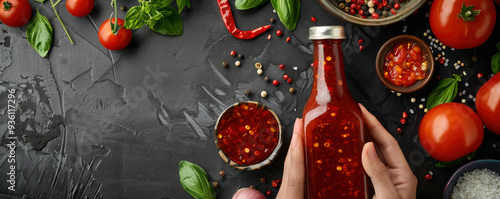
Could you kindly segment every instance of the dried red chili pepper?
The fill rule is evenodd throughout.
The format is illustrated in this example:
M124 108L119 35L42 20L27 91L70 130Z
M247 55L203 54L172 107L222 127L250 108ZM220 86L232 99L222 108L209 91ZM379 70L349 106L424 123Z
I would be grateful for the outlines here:
M236 26L231 10L228 0L217 0L220 12L221 15L225 25L229 32L235 37L239 39L251 39L267 31L271 26L272 25L268 25L257 28L253 30L247 31L243 31L238 29Z

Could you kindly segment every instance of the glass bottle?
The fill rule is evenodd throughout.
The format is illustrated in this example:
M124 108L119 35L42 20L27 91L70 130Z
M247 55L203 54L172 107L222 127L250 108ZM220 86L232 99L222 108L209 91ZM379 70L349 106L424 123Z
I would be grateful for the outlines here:
M309 199L326 198L330 199L345 198L368 198L368 187L371 186L369 179L365 173L361 161L361 154L364 143L364 131L361 110L348 90L345 79L342 49L342 39L345 39L343 26L318 26L309 28L309 39L313 40L314 48L314 79L312 91L303 111L304 128L306 144L306 154L307 190Z

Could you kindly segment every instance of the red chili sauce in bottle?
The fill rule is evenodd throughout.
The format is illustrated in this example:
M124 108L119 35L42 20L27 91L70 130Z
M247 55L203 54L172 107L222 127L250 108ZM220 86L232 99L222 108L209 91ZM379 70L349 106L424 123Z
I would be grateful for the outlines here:
M341 46L342 41L345 37L343 26L320 26L310 28L310 39L313 39L314 47L314 79L312 91L303 111L304 125L306 145L307 189L309 199L326 198L330 199L343 198L368 198L369 179L365 173L361 161L361 154L364 143L364 131L361 111L358 105L350 94L345 81L343 57Z
M397 86L401 86L405 87L413 85L416 81L424 79L426 77L428 68L428 64L426 60L422 55L422 51L419 45L415 43L411 42L403 42L395 45L391 48L385 56L384 69L384 78L388 80L393 84Z

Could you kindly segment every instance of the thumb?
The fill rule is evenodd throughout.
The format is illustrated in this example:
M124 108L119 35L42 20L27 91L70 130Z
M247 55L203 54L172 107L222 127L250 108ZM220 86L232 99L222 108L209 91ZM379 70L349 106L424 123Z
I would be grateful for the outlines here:
M382 198L386 199L393 198L398 198L399 196L398 192L397 192L393 183L388 169L385 165L380 159L377 154L373 142L369 142L364 145L362 155L362 164L368 176L370 176L372 183L374 187L375 193L376 198Z
M278 199L300 199L304 198L305 178L305 158L303 142L303 125L301 119L297 119L294 126L294 131L291 142L285 162L284 169L283 178L283 182L277 196Z

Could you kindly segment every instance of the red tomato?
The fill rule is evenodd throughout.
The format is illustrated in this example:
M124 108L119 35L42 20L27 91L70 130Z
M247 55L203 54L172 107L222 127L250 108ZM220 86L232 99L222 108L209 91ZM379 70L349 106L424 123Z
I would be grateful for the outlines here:
M452 103L446 103L433 107L423 118L419 127L419 139L421 144L428 154L434 158L441 161L452 161L471 153L478 149L482 142L484 135L484 130L483 125L478 115L470 108L464 104L451 102Z
M430 26L435 36L444 44L450 47L459 49L474 48L485 42L489 37L492 32L495 25L496 17L496 12L494 2L490 0L435 0L432 4L429 17L430 21ZM473 10L481 10L479 14L475 17L475 20L469 21L464 21L463 18L458 17L458 15L462 10L463 3L467 6L475 5L474 6Z
M28 23L31 17L32 13L32 11L30 3L26 0L0 0L0 20L5 24L8 26L15 27L19 27L24 25Z
M500 135L500 73L498 73L495 75L480 88L476 96L476 100L475 102L476 106L476 110L479 116L486 127L493 132Z
M74 16L79 17L83 17L89 14L92 10L94 6L94 0L66 0L66 7L69 13Z
M113 34L111 28L110 20L108 19L102 23L99 29L98 34L99 40L102 45L106 48L110 50L120 50L124 48L130 43L132 36L132 31L129 29L125 29L123 28L124 22L122 19L118 19L118 25L121 27L116 35ZM115 20L114 18L110 19L114 22Z

